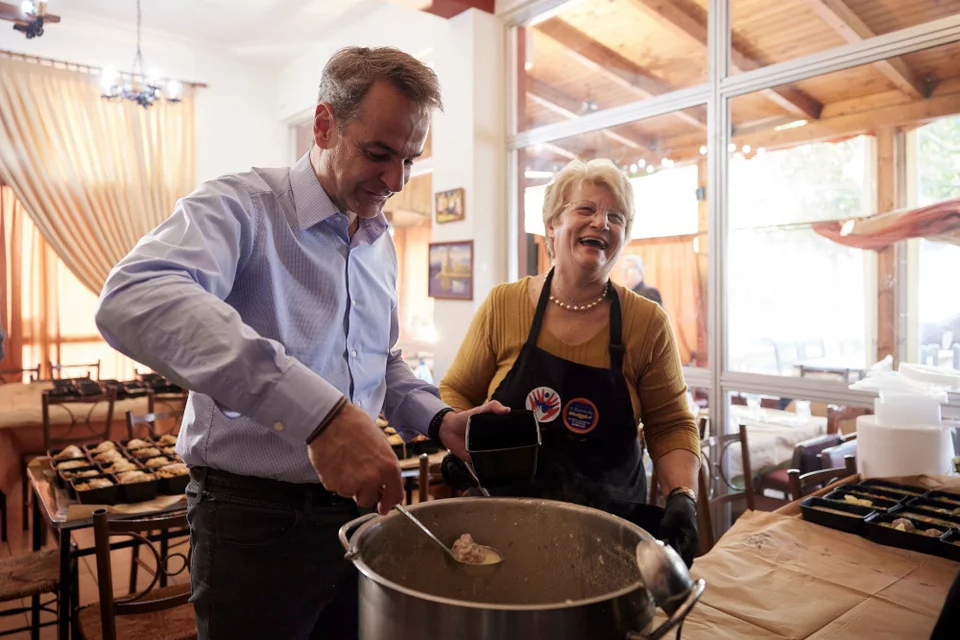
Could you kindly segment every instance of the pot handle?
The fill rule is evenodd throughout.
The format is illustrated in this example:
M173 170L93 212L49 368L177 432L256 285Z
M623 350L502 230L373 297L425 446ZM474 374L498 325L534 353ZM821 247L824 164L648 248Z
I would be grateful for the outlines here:
M682 622L701 596L705 588L705 580L699 579L694 584L684 601L672 616L671 616L657 628L648 634L644 634L632 632L627 632L627 640L658 640L677 625Z
M351 537L356 530L361 526L378 515L376 512L363 515L343 525L338 531L338 535L340 542L344 549L346 559L351 559L360 552L352 542Z

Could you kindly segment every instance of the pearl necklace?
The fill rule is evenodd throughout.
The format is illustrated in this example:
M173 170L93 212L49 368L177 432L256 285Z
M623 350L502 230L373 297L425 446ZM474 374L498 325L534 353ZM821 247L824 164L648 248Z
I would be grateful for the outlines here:
M563 309L575 311L586 311L600 304L607 295L609 284L609 280L605 285L601 295L595 300L589 303L581 305L575 305L567 304L554 297L551 293L549 300Z

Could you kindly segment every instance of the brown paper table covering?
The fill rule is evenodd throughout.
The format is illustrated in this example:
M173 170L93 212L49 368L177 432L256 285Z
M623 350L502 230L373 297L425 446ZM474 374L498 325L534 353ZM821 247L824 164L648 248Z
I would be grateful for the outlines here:
M960 570L959 562L876 544L862 538L801 520L796 503L778 512L749 512L742 516L709 553L695 561L691 574L707 581L707 590L684 624L682 637L687 640L709 639L870 640L885 638L900 640L929 638L951 584ZM960 478L926 477L893 479L934 489L960 490Z

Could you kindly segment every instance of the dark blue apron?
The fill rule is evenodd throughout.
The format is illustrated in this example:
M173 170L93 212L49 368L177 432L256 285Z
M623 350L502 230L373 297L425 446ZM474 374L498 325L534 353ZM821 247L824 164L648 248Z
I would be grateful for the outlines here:
M536 346L548 300L553 274L552 268L546 277L529 334L514 365L491 397L512 409L527 409L536 412L540 424L542 440L535 480L531 483L489 491L493 495L535 497L570 502L603 510L630 521L658 537L662 509L646 505L646 479L641 446L627 383L622 371L625 348L622 339L622 322L619 298L612 284L606 289L610 303L610 368L587 366L555 356Z

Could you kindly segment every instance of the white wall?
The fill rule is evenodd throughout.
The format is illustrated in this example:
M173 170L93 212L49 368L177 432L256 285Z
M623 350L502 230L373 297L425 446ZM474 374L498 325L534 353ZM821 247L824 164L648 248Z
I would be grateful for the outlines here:
M144 34L142 48L148 68L156 67L167 77L206 83L209 87L198 90L195 110L197 139L197 181L207 180L226 173L245 170L253 166L275 166L287 164L289 139L287 128L276 117L277 72L236 62L215 51L206 50L193 43ZM0 24L0 48L28 54L100 67L112 65L122 71L130 68L136 49L136 30L108 22L86 22L72 18L68 21L46 27L44 36L30 40L11 29L8 22Z

